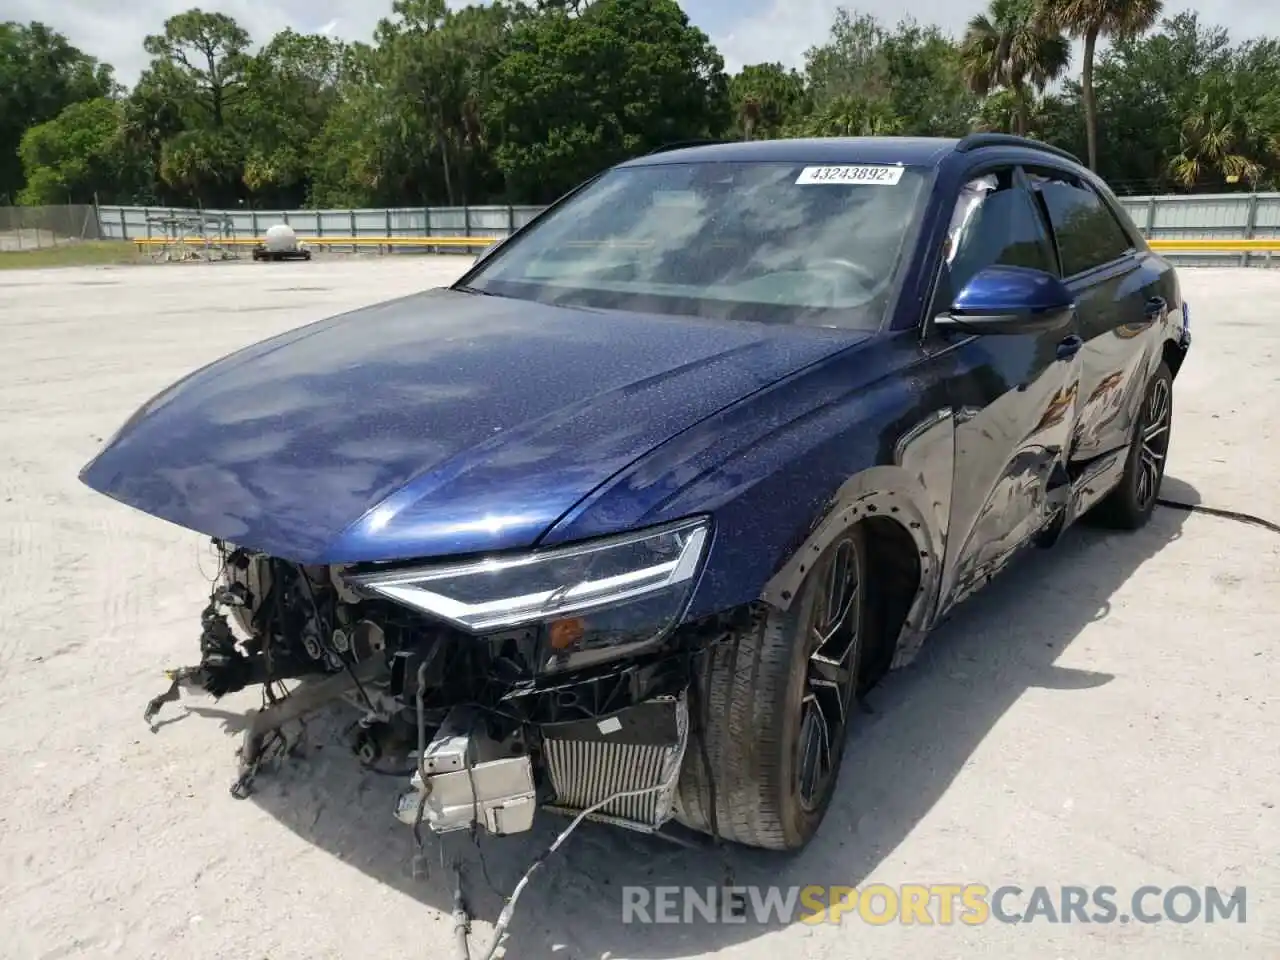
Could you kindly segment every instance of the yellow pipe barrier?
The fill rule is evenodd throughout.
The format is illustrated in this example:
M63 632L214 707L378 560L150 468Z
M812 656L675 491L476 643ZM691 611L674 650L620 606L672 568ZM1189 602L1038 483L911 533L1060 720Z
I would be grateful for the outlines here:
M335 246L354 246L477 247L487 247L501 238L480 236L474 237L410 237L358 237L326 236L322 237L298 237L298 243L312 247ZM228 238L224 239L195 237L177 239L162 237L136 237L129 242L137 244L139 248L183 244L190 246L255 246L265 243L264 238Z
M418 237L412 236L357 237L324 236L320 237L298 237L299 242L311 247L467 247L487 247L502 238L489 236L462 237L454 236ZM1280 238L1243 240L1229 239L1154 239L1148 242L1155 251L1181 252L1280 252ZM199 237L190 237L179 240L160 237L140 237L130 240L140 248L180 244L192 246L255 246L264 242L263 238L206 239Z
M1219 239L1155 239L1147 241L1152 248L1158 251L1181 252L1267 252L1280 251L1280 238L1266 239L1237 240Z

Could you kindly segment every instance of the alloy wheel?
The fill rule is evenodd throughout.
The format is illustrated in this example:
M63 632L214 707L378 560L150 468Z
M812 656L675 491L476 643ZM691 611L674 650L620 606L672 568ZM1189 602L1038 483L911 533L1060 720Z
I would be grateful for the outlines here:
M819 807L829 788L844 741L844 733L853 700L860 643L860 617L856 615L861 599L861 576L857 546L852 539L845 539L830 552L823 568L812 572L823 586L809 619L805 684L801 705L802 713L798 743L797 792L801 807L811 812Z
M1168 380L1162 377L1155 380L1146 402L1138 439L1139 445L1139 458L1135 498L1139 509L1145 510L1157 495L1162 477L1169 443L1171 420L1171 386Z

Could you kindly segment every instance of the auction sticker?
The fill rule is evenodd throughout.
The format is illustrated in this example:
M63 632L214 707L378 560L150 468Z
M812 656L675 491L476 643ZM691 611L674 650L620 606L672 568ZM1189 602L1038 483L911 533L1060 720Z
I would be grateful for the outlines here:
M892 185L898 184L905 170L902 166L878 165L842 165L840 166L822 166L806 167L795 182L797 184L819 184Z

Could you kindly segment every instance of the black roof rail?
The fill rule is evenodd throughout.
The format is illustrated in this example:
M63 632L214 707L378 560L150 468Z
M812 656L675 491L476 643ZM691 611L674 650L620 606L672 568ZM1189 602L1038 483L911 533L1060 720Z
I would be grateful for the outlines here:
M738 142L734 140L716 139L709 139L705 140L690 140L667 143L648 151L645 156L654 155L681 149L706 146L712 146Z
M1015 135L995 132L981 132L967 135L960 140L956 146L957 152L965 153L981 148L1003 146L1022 147L1046 152L1080 165L1081 160L1069 151L1041 141Z

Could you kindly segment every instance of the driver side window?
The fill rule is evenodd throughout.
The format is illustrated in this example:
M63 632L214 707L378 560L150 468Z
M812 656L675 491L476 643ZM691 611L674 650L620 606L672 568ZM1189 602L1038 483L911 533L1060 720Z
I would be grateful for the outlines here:
M971 179L961 191L956 203L944 252L945 271L949 274L949 283L941 285L953 295L959 292L974 275L987 267L999 265L1028 267L1056 274L1058 270L1051 242L1031 195L1015 180L1013 168L1005 168Z

